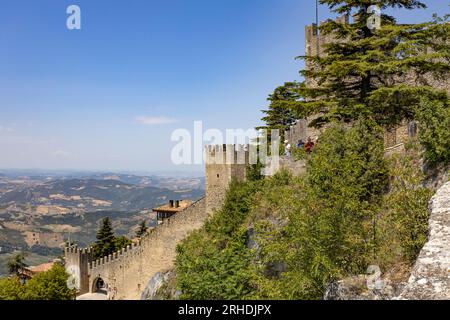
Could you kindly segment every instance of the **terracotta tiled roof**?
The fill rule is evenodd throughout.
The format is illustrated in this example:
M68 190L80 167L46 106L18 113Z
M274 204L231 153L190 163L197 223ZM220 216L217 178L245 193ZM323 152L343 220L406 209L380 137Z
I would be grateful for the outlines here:
M54 262L48 262L50 263L46 263L36 266L34 266L28 267L29 270L34 273L38 273L45 272L49 270L54 266Z

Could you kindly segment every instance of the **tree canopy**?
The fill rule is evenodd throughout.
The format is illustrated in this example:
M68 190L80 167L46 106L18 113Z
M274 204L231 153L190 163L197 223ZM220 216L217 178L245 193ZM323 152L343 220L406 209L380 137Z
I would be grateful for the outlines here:
M148 229L147 225L146 227L146 222L144 219L140 224L138 230L136 232L136 237L140 238L144 236L146 233Z
M93 247L94 258L99 258L107 256L133 243L131 240L124 236L116 237L109 217L104 217L101 222L96 236L97 240Z
M355 16L351 23L342 23L330 20L320 25L320 36L331 40L325 45L323 54L301 56L309 67L299 72L307 81L301 84L293 83L283 88L283 97L287 97L288 102L276 103L272 102L267 116L263 118L269 127L276 127L278 115L293 111L297 118L313 115L317 115L311 125L319 127L329 122L340 121L352 122L362 116L373 118L379 124L390 126L398 125L402 120L415 118L420 99L426 97L433 101L449 101L446 91L436 89L436 83L447 81L450 68L450 51L448 47L448 37L450 29L447 16L441 18L435 17L432 21L419 24L397 24L395 18L384 13L381 17L381 28L369 30L367 23L371 13L367 11L374 1L334 0L322 0L333 12ZM381 9L397 7L410 10L424 8L424 4L419 1L395 0L376 1Z
M9 272L11 274L19 275L20 272L24 270L27 266L26 262L25 264L26 253L22 252L15 254L11 257L8 260L6 264Z
M73 300L76 293L74 289L68 289L67 282L69 276L66 272L64 266L56 263L49 271L43 272L36 275L24 284L19 279L17 276L10 278L0 279L0 300Z
M115 238L111 222L109 218L110 217L106 217L102 220L96 236L97 240L95 244L95 251L97 257L103 257L113 253L116 250L115 245L115 241L114 243Z

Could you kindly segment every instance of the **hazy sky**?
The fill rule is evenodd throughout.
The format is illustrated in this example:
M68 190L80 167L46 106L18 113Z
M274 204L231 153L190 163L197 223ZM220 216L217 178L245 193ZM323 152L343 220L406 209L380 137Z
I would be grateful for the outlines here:
M299 80L298 71L303 65L293 58L304 53L304 26L315 20L315 0L73 0L1 0L0 9L0 168L80 169L85 170L200 170L199 166L178 168L171 164L170 153L175 143L169 139L175 128L193 129L193 121L202 120L205 128L251 128L259 124L260 110L267 106L266 97L273 89L285 81ZM431 7L426 10L398 13L400 22L418 22L428 20L434 12L449 12L447 0L424 1ZM82 30L67 30L66 25L66 9L71 3L81 7ZM331 17L323 6L320 15L321 20Z

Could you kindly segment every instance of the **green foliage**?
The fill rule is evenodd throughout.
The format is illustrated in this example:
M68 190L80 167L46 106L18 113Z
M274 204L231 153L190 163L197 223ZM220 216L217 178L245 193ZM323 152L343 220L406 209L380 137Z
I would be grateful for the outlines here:
M188 239L178 246L176 263L178 288L183 292L182 299L238 299L245 298L251 291L251 274L247 270L250 264L251 255L245 246L246 238L246 231L241 227L249 212L255 192L258 188L258 182L244 182L232 181L226 196L225 203L222 209L213 216L206 224L203 229L190 235Z
M420 135L420 141L425 150L424 156L428 163L435 165L442 162L445 165L450 163L450 107L448 100L445 102L422 98L420 103L416 110L416 117L420 124L419 137Z
M370 14L366 11L373 1L321 1L335 11L341 13L357 13L359 19L349 24L342 24L332 21L323 24L320 29L322 36L332 36L336 38L325 47L325 55L301 57L312 67L300 73L318 86L305 86L297 90L299 95L305 98L297 103L296 109L298 113L320 114L314 124L319 126L335 120L353 121L361 116L374 118L381 125L397 125L404 119L409 119L414 116L414 108L423 95L433 96L436 91L427 76L437 79L446 79L450 70L448 49L442 45L447 39L450 27L447 22L437 19L431 22L412 25L396 24L395 19L384 14L380 30L370 31L366 24ZM400 7L408 9L421 8L420 3L412 1L387 1L376 1L382 7ZM407 76L416 75L417 83L406 84Z
M420 154L416 145L403 156L396 156L389 160L385 159L382 130L374 121L359 120L352 127L336 124L328 128L320 137L320 143L307 160L307 172L304 176L294 177L284 170L265 180L232 183L223 206L200 231L194 233L178 248L176 264L178 289L182 291L184 299L321 299L328 283L352 275L365 273L368 265L376 263L386 270L395 265L410 264L416 257L427 238L427 205L431 195L430 191L422 186L423 176L420 170Z
M191 299L195 300L202 299L206 300L235 299L242 299L246 297L251 290L250 283L250 275L246 270L250 262L250 257L243 244L244 240L238 241L232 241L220 247L214 243L215 239L204 232L196 232L183 245L179 246L176 263L178 288L183 292L181 299Z
M106 256L116 251L115 242L115 238L111 222L109 218L105 217L101 222L101 224L96 236L97 240L94 247L95 256L98 258Z
M22 297L23 300L73 300L75 296L75 289L68 289L67 282L69 276L66 272L64 267L59 264L55 264L49 271L38 274L28 281L25 287L25 291Z
M133 242L131 240L124 236L114 237L114 251L118 251L122 249L123 248L127 247L128 245L132 245Z
M291 153L293 157L297 160L302 160L307 159L308 155L308 154L305 148L304 147L298 148L300 147L293 147Z
M74 289L68 289L67 282L69 276L66 272L64 267L60 264L56 264L48 271L37 274L25 284L22 284L18 277L4 279L0 279L0 300L73 300L76 293Z
M23 252L21 252L14 255L10 258L8 259L7 263L7 267L10 274L20 275L18 274L28 266L24 263L27 254Z
M132 244L131 240L124 236L115 237L114 232L110 219L106 217L102 219L102 220L99 228L97 232L97 241L93 246L94 258L96 259L104 257L109 255L127 246Z
M230 184L222 209L210 220L205 225L206 231L224 241L227 240L235 234L251 209L253 197L259 186L258 181L254 182L241 182L234 180Z
M415 119L420 122L420 141L425 148L425 158L430 163L448 163L450 158L450 125L448 94L434 88L429 79L446 80L450 69L447 37L450 29L447 18L416 25L398 25L393 17L383 15L382 29L373 31L367 29L368 7L374 2L367 0L320 0L337 13L357 13L359 19L350 24L341 24L331 21L321 26L321 35L334 35L337 39L326 47L326 55L303 57L311 68L300 73L318 86L307 87L305 83L289 83L277 89L269 99L271 103L263 119L269 129L286 129L297 118L316 115L313 126L328 125L313 153L309 156L294 148L294 157L307 160L307 174L296 178L285 171L261 180L250 171L250 182L232 182L223 206L200 231L194 233L178 247L176 263L178 288L186 299L321 299L328 283L347 276L364 273L369 264L376 263L387 269L395 264L414 261L427 238L428 202L432 192L423 186L419 148L415 146L404 155L385 159L382 127L399 125L402 121ZM414 0L381 0L376 3L382 8L422 8L424 4ZM414 75L416 83L410 85L407 80Z
M259 128L270 129L276 129L280 130L280 134L283 136L286 129L295 122L296 119L291 107L291 104L298 100L298 94L293 90L299 86L299 84L295 82L289 82L275 89L273 93L269 96L268 100L270 103L268 110L261 111L266 114L265 115L262 120L266 123L266 126Z
M363 272L374 255L375 241L374 220L388 182L388 171L384 155L383 139L380 128L373 122L360 121L349 129L341 125L331 126L320 138L321 142L308 160L308 174L304 177L293 178L287 171L281 171L274 176L257 182L251 181L245 183L233 181L223 207L205 226L201 231L194 234L178 248L177 262L178 284L186 299L233 299L237 298L262 299L321 299L326 284L345 275Z
M20 300L22 297L25 289L18 277L15 277L11 278L6 278L0 279L0 300Z
M246 179L250 181L257 181L263 179L264 177L262 173L264 166L259 160L257 164L249 165L247 166L246 171Z
M140 223L139 228L136 233L136 237L139 238L140 238L145 235L148 229L146 225L146 221L144 220Z
M424 175L420 168L419 148L416 144L412 144L404 155L396 155L391 159L390 182L390 191L385 198L385 216L381 217L380 226L380 237L392 236L387 239L379 239L384 241L384 245L389 247L392 259L404 260L410 264L414 262L421 249L427 240L428 236L428 221L429 217L428 204L432 195L432 191L422 185L424 179ZM392 256L394 247L393 243L398 243L401 249L397 253L398 256Z
M379 128L371 124L361 121L350 130L338 125L330 128L321 136L320 142L308 163L308 170L302 195L296 208L288 212L289 220L285 231L288 237L282 241L294 244L286 254L286 260L290 270L288 275L302 275L301 291L291 290L299 297L320 298L326 285L330 282L349 274L363 273L372 256L374 247L374 234L372 226L376 212L380 204L382 192L387 186L387 168L384 159L383 146Z

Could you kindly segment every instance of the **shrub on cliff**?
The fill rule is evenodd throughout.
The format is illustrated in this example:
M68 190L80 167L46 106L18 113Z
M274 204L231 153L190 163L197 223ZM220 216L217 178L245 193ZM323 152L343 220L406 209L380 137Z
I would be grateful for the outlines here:
M376 215L380 207L383 193L386 189L388 178L381 130L376 124L366 121L360 121L352 128L348 129L341 125L334 125L325 131L307 165L307 173L304 179L293 179L284 187L268 190L256 212L264 211L268 206L272 213L270 219L261 219L261 213L257 214L258 240L262 265L257 272L257 298L306 299L320 299L327 283L350 274L363 273L373 256L375 248L375 232L373 227ZM275 277L267 277L267 266L283 260L286 269ZM273 224L274 216L276 212L280 219L287 219L287 223L282 227Z
M187 299L241 299L245 298L294 299L314 299L322 297L326 284L349 274L363 273L375 254L375 218L387 187L388 174L381 131L374 123L360 121L351 129L336 125L330 128L322 135L315 151L308 162L307 176L294 178L284 170L273 177L257 182L232 183L223 206L201 231L195 233L179 246L176 264L179 288Z
M420 104L416 110L416 117L420 124L419 136L421 144L424 146L425 150L424 157L430 164L435 165L441 163L445 165L450 164L450 104L447 98L446 102L442 101L446 97L443 97L441 101L437 100L433 100L426 98L422 98Z
M259 187L259 182L243 182L233 181L230 186L223 206L202 229L191 234L177 249L176 267L178 289L184 294L179 298L184 299L243 299L252 291L251 280L251 274L248 270L251 262L251 255L246 246L246 231L243 227L244 222L251 208L255 192Z
M390 160L390 192L384 196L384 206L382 214L378 217L377 232L379 240L378 264L387 268L391 265L401 262L412 264L415 260L421 249L427 240L429 227L428 224L429 214L428 205L433 192L423 185L424 175L421 169L420 148L417 143L412 143L407 146L406 154L400 155L394 155Z

